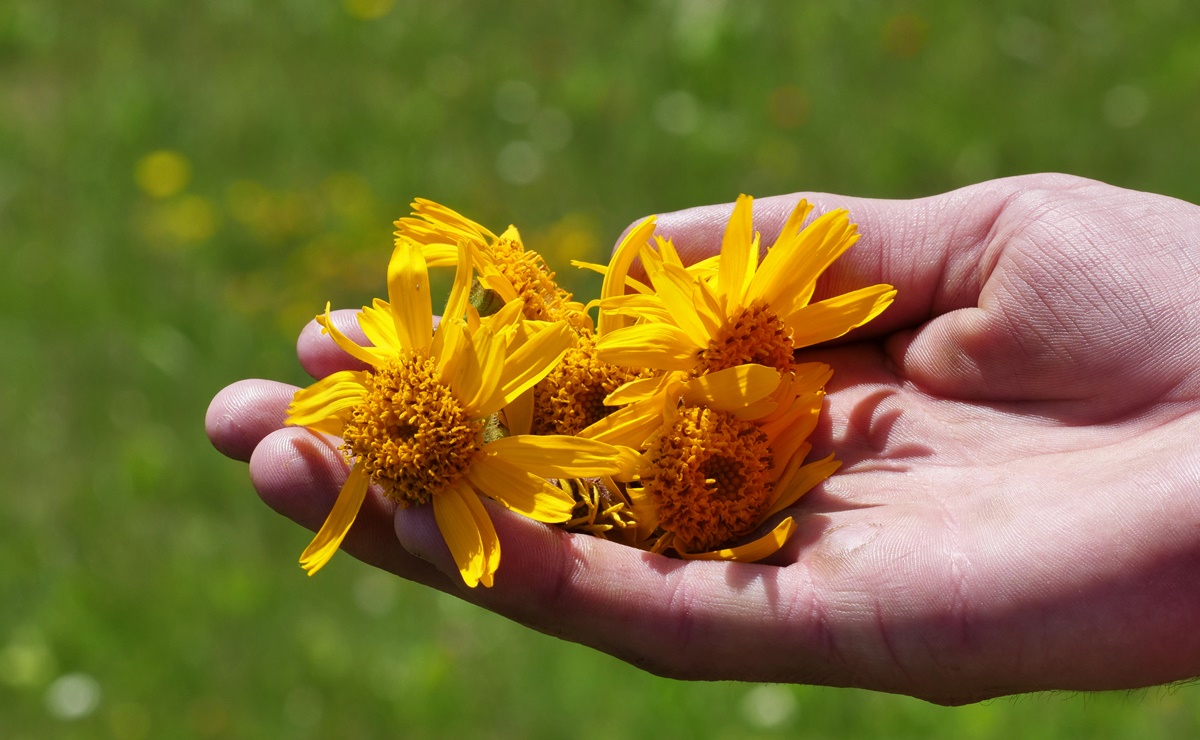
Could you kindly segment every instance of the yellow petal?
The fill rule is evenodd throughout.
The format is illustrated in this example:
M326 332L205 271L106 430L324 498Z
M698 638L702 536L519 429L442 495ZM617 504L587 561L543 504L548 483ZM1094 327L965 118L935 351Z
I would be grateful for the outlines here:
M494 407L493 412L499 408L496 402L506 349L504 341L496 336L490 328L485 326L478 331L467 335L470 340L464 348L463 357L456 387L452 383L451 388L462 403L465 411L475 419L488 415L483 409Z
M532 391L526 391L504 407L504 424L510 434L531 434L532 424L534 404L534 396Z
M322 328L323 333L328 334L334 341L336 345L346 353L364 363L377 367L388 361L389 353L374 347L362 347L338 330L331 320L330 311L330 304L327 302L324 314L316 317L316 321Z
M355 519L365 498L369 483L369 479L362 465L356 464L352 469L344 484L330 513L322 526L301 556L300 564L310 577L325 565L336 552Z
M699 344L707 344L711 337L707 325L697 314L694 298L697 280L682 267L664 263L652 250L646 249L643 253L643 263L660 300L671 320Z
M725 313L720 301L716 297L705 280L697 280L694 285L693 298L693 303L697 318L701 322L708 337L716 336L722 329L725 324Z
M647 439L663 424L665 394L660 394L644 400L632 403L616 411L581 431L577 436L634 448L641 448Z
M812 211L814 207L805 199L801 199L793 209L784 225L776 242L776 246L781 242L788 242L798 237L803 228L803 223Z
M745 364L697 377L683 384L680 397L688 405L704 405L721 412L733 413L772 394L780 382L780 373L773 368L756 364Z
M659 526L658 506L654 503L653 496L646 492L644 488L629 485L625 490L626 496L629 499L634 518L637 523L636 541L640 543L650 537Z
M767 435L770 444L777 460L786 460L799 444L813 432L819 419L824 397L823 391L798 395L787 410L774 416L768 421L759 425Z
M604 400L604 405L621 406L647 399L658 393L662 392L670 377L669 375L660 375L655 377L639 379L627 382L608 395Z
M491 327L493 331L497 331L515 324L522 319L522 314L524 307L524 302L519 298L514 298L509 300L499 309L493 314L487 318L487 325Z
M443 315L443 319L448 317L458 319L464 315L469 298L473 272L472 267L471 248L467 241L459 241L457 247L457 263L455 276L450 295Z
M359 325L368 339L376 347L385 351L393 357L399 353L400 348L389 304L381 299L375 299L371 307L364 306L356 316Z
M492 240L496 238L493 232L480 224L450 208L425 198L416 198L411 205L414 214L434 223L458 230L464 233L480 236Z
M476 510L483 507L474 491L468 486L456 483L433 497L433 507L436 522L466 585L472 588L487 579L489 585L499 558L499 542L485 509L479 516Z
M714 560L744 562L754 562L770 556L779 550L793 534L796 528L794 520L790 517L783 520L772 530L755 541L741 546L702 553L687 553L683 551L678 551L681 558L689 560Z
M476 260L479 269L478 278L481 284L488 289L493 291L499 296L501 300L507 303L518 299L518 294L511 282L493 263L478 264L478 260Z
M774 495L775 501L766 516L770 516L794 504L797 500L814 487L831 476L840 467L841 462L834 459L833 453L824 459L803 466L787 481L782 480Z
M508 508L534 520L550 523L566 522L571 516L575 504L571 495L534 474L509 461L493 457L476 461L468 471L467 476L470 483L488 496L500 502Z
M873 319L889 306L896 295L896 290L889 285L880 284L861 289L803 307L781 318L793 332L793 345L798 348L837 338Z
M487 460L499 459L542 478L571 478L596 477L615 474L621 471L621 451L606 443L591 439L561 435L515 435L499 439L484 445L482 459Z
M746 295L747 302L760 300L773 306L780 312L807 304L819 275L839 256L857 241L856 227L849 222L848 212L844 209L838 209L822 215L806 227L796 238L778 244L767 252Z
M456 248L449 244L424 244L422 248L422 253L426 261L427 267L447 267L456 265L458 258L458 252ZM415 239L417 242L421 239Z
M631 367L646 367L662 370L690 370L695 366L699 352L704 348L681 329L671 324L659 323L649 323L616 329L600 338L596 345L598 359L620 366Z
M491 399L484 399L479 407L483 415L493 413L532 387L546 376L558 363L575 342L575 337L565 322L558 322L537 333L504 360L499 380L498 391Z
M334 417L339 418L361 401L366 392L365 386L367 374L361 371L341 371L332 374L295 393L287 411L286 425L295 426L310 426Z
M629 232L614 251L602 284L600 300L624 293L628 272L634 260L647 243L655 228L655 220L653 216L643 220ZM606 316L602 310L597 325L597 335L602 337L609 332L621 327L624 321L618 316Z
M608 265L586 262L578 260L571 260L571 264L576 267L599 273L604 276L609 269ZM625 282L625 287L631 289L640 294L653 294L653 289L649 286L636 279L627 276ZM595 300L590 303L596 303Z
M740 305L745 294L745 288L754 272L758 261L757 244L753 237L752 205L753 199L749 196L743 194L738 197L727 225L721 248L717 284L720 293L726 296L728 301L727 310Z
M390 305L399 345L404 349L419 351L428 349L432 336L432 315L427 268L418 244L402 238L397 240L388 268L388 288Z
M672 322L673 318L657 295L630 294L611 297L599 302L601 312L627 317L633 319L643 319L656 322Z

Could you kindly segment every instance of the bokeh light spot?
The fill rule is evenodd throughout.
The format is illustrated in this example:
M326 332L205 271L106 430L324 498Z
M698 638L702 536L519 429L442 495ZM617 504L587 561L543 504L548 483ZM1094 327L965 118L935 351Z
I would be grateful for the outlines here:
M347 13L360 20L375 20L386 16L393 8L396 0L343 0L343 4Z
M777 88L771 92L768 101L768 113L773 124L782 129L794 129L807 122L810 114L810 102L808 97L798 86L786 85Z
M779 727L792 718L796 712L796 700L794 694L786 687L778 685L760 685L749 690L743 698L742 705L743 715L748 723L755 727L766 729Z
M533 142L543 149L549 151L555 151L564 148L571 140L573 133L573 122L567 113L559 109L549 108L539 112L530 123L530 134Z
M1130 128L1135 126L1143 120L1148 110L1150 100L1144 91L1134 85L1119 85L1112 88L1106 93L1103 103L1103 109L1104 117L1110 125L1116 128Z
M885 23L882 33L882 44L885 52L890 56L897 59L911 59L918 55L927 45L929 28L927 22L920 16L912 13L898 15L891 18Z
M511 123L528 123L537 112L538 94L535 88L528 83L518 80L510 80L501 84L496 91L494 101L495 110L501 118Z
M682 136L693 133L699 126L701 114L699 105L693 94L680 90L665 93L656 103L654 107L654 119L661 129L669 133Z
M101 689L97 680L85 673L70 673L57 678L48 688L45 695L46 710L55 718L66 721L76 720L88 716L99 706L101 698Z
M147 154L138 161L135 168L135 180L140 189L149 196L161 199L176 195L186 187L191 177L191 167L188 159L178 152L169 150L159 150Z
M514 141L504 146L497 156L496 165L497 172L502 179L512 184L519 185L529 184L537 180L543 172L543 157L528 141Z

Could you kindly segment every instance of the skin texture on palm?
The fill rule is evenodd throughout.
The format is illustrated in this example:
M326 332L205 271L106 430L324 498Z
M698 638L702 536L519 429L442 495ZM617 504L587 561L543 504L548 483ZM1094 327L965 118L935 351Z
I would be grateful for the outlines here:
M835 368L822 423L813 436L813 460L835 450L844 467L793 510L801 530L767 563L681 562L553 529L491 507L505 559L492 590L465 590L428 510L399 511L371 494L343 548L366 562L462 597L537 629L600 649L657 673L683 678L782 681L865 687L951 704L1040 689L1111 689L1151 685L1200 675L1200 377L1200 301L1194 286L1200 271L1200 207L1059 174L994 181L916 201L885 201L806 193L755 201L755 224L769 245L801 194L823 211L847 206L864 237L823 275L814 300L880 281L899 288L897 302L875 321L832 346L806 350L801 360L820 359ZM325 518L348 469L335 447L311 432L280 428L293 387L267 381L242 381L220 392L208 411L208 434L221 452L249 462L254 487L271 507L314 531ZM659 233L673 238L686 260L717 252L731 204L660 215ZM298 342L301 364L316 377L356 365L310 324ZM351 312L335 315L339 328L355 334Z

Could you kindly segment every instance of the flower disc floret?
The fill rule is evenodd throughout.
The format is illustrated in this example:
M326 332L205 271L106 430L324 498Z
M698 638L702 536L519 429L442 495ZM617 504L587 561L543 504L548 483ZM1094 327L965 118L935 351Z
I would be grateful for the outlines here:
M691 552L710 550L748 533L760 523L771 502L772 484L770 478L772 459L767 434L751 422L739 420L732 415L704 407L685 406L678 409L673 423L658 434L648 451L649 465L643 476L644 485L657 507L660 526L673 535L675 546Z
M360 463L372 481L380 485L387 496L403 506L423 504L459 480L470 467L481 446L482 421L471 419L450 388L438 381L434 359L413 354L386 363L368 376L364 398L354 409L343 430L343 449Z
M604 405L604 399L611 393L630 381L650 375L650 371L619 366L599 360L595 355L594 340L588 336L582 336L575 347L567 351L562 360L534 389L534 410L532 428L534 435L555 434L575 435L612 413L616 408Z
M771 308L760 303L756 303L741 310L712 338L701 352L697 366L692 372L693 377L745 364L757 364L771 367L783 373L791 372L795 368L794 354L791 333L781 319Z

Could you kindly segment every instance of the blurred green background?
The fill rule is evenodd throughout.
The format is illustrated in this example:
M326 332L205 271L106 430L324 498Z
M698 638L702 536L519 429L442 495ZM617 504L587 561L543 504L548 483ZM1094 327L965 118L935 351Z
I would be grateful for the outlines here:
M0 737L471 737L1169 737L1200 733L1200 698L1193 687L1092 696L1034 696L950 710L903 698L847 690L668 681L383 575L343 556L311 580L295 564L310 536L260 504L243 467L208 446L201 424L208 400L223 385L248 375L305 382L292 353L295 333L327 301L354 307L382 293L392 222L416 195L444 202L497 229L514 222L583 297L597 288L566 265L572 256L600 260L627 222L650 212L805 189L884 197L922 196L995 176L1056 169L1200 202L1196 131L1200 129L1200 6L1179 0L966 3L865 0L821 3L703 0L487 3L374 0L213 0L209 2L3 0L0 13L0 436L5 455L0 520Z

